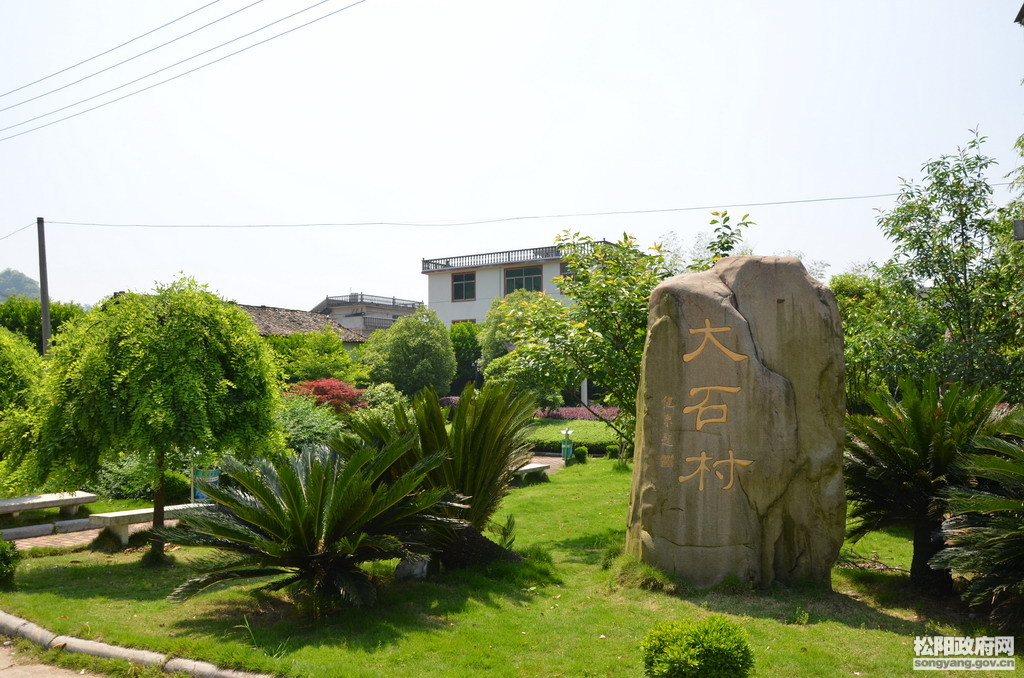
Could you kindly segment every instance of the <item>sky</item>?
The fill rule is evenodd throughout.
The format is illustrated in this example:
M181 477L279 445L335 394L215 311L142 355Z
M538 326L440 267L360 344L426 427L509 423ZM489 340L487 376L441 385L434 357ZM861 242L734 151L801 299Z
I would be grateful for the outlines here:
M998 184L1019 162L1012 143L1024 130L1024 27L1013 23L1022 0L866 0L862 2L707 0L360 0L312 0L90 0L35 0L0 7L0 265L40 278L35 219L45 217L50 297L91 304L118 290L146 291L183 273L237 302L309 310L326 296L359 292L425 301L427 286L420 260L548 245L565 229L608 240L632 233L644 247L672 235L684 247L709 230L710 211L721 208L756 221L745 240L756 254L800 253L837 273L892 253L876 222L905 179L918 179L922 164L965 145L975 129L988 138L984 151L1000 163L989 177Z

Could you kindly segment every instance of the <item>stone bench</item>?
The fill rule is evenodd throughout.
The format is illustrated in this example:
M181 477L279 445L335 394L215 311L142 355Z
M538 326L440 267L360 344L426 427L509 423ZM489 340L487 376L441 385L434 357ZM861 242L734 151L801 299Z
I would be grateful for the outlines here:
M71 516L76 514L80 505L97 501L97 495L85 492L75 491L73 492L44 494L4 499L0 499L0 514L9 514L16 519L22 511L60 507L60 514L64 516Z
M533 473L542 473L550 468L550 464L534 463L529 463L514 471L515 476L521 479L525 479L526 476Z
M154 508L148 508L136 509L89 515L90 524L95 528L110 528L120 539L123 544L127 544L130 536L129 529L131 525L143 523L152 522ZM201 506L203 504L183 504L177 505L165 506L164 511L165 518L170 518L185 510Z

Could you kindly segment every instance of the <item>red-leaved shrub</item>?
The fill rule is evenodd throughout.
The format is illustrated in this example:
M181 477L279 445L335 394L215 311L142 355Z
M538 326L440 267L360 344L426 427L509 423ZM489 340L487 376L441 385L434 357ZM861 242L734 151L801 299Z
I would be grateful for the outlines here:
M329 407L339 414L344 414L368 404L362 400L363 390L355 388L343 381L331 378L325 378L316 380L300 382L289 387L288 393L293 394L311 396L315 398L318 405Z

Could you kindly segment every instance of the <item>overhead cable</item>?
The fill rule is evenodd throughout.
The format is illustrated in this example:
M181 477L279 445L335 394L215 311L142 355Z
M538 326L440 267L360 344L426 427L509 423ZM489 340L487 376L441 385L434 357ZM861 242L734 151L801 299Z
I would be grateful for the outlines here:
M293 32L363 3L368 0L358 0L353 3L260 41L174 76L98 105L23 131L0 138L0 143L53 125L99 109L180 78ZM164 71L261 31L271 26L310 10L332 0L322 0L313 5L270 23L262 27L159 70L94 96L4 128L0 128L0 132L9 130L115 91Z
M0 109L0 113L58 92L146 55L218 23L263 2L265 0L256 0L250 4L172 39L121 61L54 89L10 105ZM102 93L29 120L14 126L19 126L31 121L54 113L95 98L148 77L148 75ZM183 62L179 62L150 74L154 74ZM206 51L192 57L201 56Z
M16 92L17 92L61 74L117 50L142 38L152 34L188 17L222 0L212 0L212 1L182 16L116 46L50 74L4 93L0 94L0 98Z

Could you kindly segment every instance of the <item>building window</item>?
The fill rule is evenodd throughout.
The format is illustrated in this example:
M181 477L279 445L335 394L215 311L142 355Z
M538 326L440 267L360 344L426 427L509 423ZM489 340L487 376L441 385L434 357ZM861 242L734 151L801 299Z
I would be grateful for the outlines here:
M542 278L542 266L530 266L505 270L505 295L519 289L525 289L529 291L542 291L543 287Z
M452 301L464 301L475 300L475 272L470 273L452 274Z

